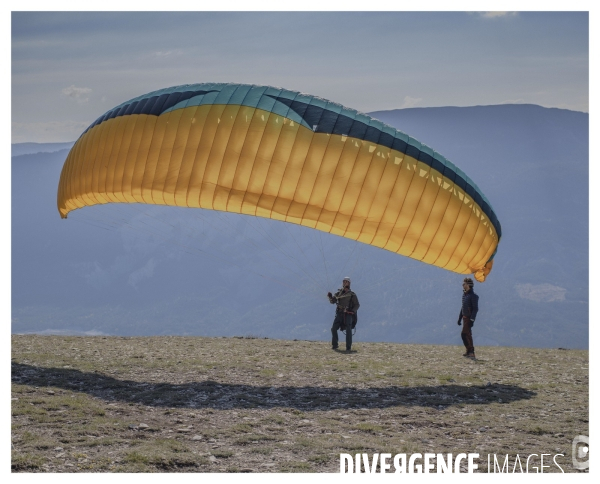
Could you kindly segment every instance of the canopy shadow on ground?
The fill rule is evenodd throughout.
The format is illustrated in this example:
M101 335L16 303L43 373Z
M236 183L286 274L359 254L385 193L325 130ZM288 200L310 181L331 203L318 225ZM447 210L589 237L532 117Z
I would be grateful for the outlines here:
M341 388L322 386L303 386L299 387L282 385L264 386L219 383L209 380L177 384L171 383L144 382L114 378L100 373L86 372L74 369L38 367L24 364L12 363L12 383L41 387L49 387L84 393L109 402L119 401L150 406L223 410L237 408L254 408L265 409L281 407L308 411L338 409L384 408L400 406L422 406L440 409L459 404L475 404L508 403L532 398L536 393L518 386L503 384L492 384L488 386L469 386L453 384L432 386L395 386L359 388L347 387Z

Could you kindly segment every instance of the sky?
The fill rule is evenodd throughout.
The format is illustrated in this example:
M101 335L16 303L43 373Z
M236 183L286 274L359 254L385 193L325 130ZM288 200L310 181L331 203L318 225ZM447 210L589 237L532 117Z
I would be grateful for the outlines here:
M126 100L157 89L188 83L229 82L271 85L313 94L365 112L411 107L460 106L524 103L589 112L589 14L585 12L150 12L11 12L11 142L73 142L96 118Z

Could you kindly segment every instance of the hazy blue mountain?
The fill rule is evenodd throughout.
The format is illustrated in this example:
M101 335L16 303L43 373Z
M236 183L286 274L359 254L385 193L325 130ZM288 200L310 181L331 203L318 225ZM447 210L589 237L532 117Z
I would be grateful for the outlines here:
M350 275L361 303L356 340L460 344L458 321L462 276L342 238L275 221L207 211L140 205L110 205L90 207L72 212L67 220L61 220L56 209L56 187L67 152L48 146L48 153L24 154L12 157L12 331L98 332L122 335L143 334L254 335L280 338L328 339L334 310L323 294L338 287L342 276ZM467 173L490 200L502 225L503 236L491 275L484 284L475 284L481 308L474 330L475 344L587 348L588 344L588 114L529 105L488 106L409 109L370 113L442 153Z
M11 156L16 156L46 152L46 153L60 151L60 150L69 149L73 146L74 142L54 143L39 143L28 142L24 143L16 143L12 144Z

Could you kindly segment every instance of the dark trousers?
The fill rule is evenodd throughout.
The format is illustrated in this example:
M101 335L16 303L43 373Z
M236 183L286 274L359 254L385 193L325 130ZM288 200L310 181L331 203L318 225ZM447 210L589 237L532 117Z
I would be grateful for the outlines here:
M474 353L473 339L472 332L472 322L463 320L461 335L462 340L466 348L467 353Z
M332 347L337 348L338 346L338 331L343 327L344 321L344 316L346 319L346 330L346 350L350 350L352 343L352 329L351 329L353 317L352 315L346 314L342 311L338 311L340 312L336 312L335 318L333 324L331 328L332 338Z

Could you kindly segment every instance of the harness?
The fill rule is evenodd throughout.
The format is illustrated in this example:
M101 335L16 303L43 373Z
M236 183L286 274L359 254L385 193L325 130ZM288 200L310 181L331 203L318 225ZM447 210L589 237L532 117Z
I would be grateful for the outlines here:
M343 325L340 329L344 335L346 333L347 327L346 322L346 318L348 315L347 311L354 313L350 316L354 316L355 314L353 306L354 306L352 296L355 294L351 290L346 294L341 297L350 297L350 304L346 309L338 304L336 310L343 312ZM353 330L352 335L356 335L356 326L353 328L349 327ZM341 296L337 296L338 300Z
M344 326L340 328L341 332L344 334L346 334L346 319L347 313L344 313ZM353 337L356 333L356 326L355 326L352 331L352 332Z

